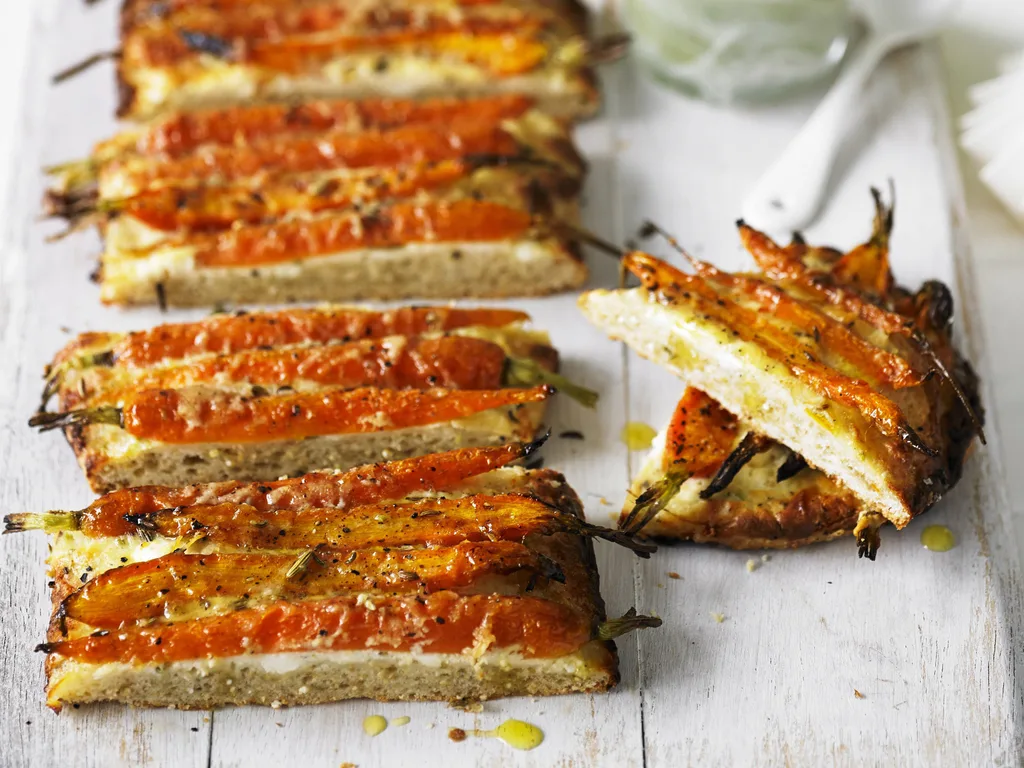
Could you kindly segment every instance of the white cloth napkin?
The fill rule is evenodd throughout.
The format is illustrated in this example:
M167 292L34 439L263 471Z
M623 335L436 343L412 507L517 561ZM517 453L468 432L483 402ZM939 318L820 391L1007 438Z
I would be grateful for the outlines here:
M961 119L961 143L965 151L979 162L981 168L979 176L982 181L1019 221L1024 222L1024 132L1021 127L1024 116L1024 50L1006 59L1001 66L1001 74L994 79L977 84L969 89L968 96L974 108Z

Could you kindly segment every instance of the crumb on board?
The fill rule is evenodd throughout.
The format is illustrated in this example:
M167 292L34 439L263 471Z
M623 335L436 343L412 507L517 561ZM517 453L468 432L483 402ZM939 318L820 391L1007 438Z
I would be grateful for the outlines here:
M667 572L667 576L671 579L677 580L681 580L682 578L678 572L672 571Z
M855 689L854 690L854 697L858 699L864 699L865 697L859 690Z
M340 764L339 768L358 768L358 766L354 763L349 762L345 762Z
M391 720L389 725L396 727L401 727L407 725L412 719L408 716L401 716Z
M665 584L660 582L656 584L656 586L663 589L666 588Z
M483 703L478 700L455 700L448 705L452 708L461 710L468 713L480 713L484 711Z
M275 722L275 725L278 727L284 727L284 724L281 722Z
M711 612L711 617L718 623L722 623L725 621L726 617L723 613Z
M758 561L752 558L746 561L746 570L752 573L757 569L758 565Z
M760 560L765 563L770 561L771 559L771 555L769 554L762 554Z
M602 505L610 505L611 503L606 497L602 496L599 500Z
M451 741L458 743L466 740L467 736L466 731L460 728L449 728L448 737Z

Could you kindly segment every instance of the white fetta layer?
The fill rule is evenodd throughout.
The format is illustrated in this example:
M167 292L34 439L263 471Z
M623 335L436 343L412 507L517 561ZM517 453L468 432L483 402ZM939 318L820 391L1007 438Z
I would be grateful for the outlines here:
M549 695L582 690L605 690L616 681L614 658L602 641L590 641L573 653L554 658L526 658L513 647L474 655L470 652L460 654L377 650L322 651L315 650L133 665L117 661L99 664L60 659L51 671L47 694L48 704L54 708L69 703L116 700L152 706L217 706L225 703L300 704L354 698L451 700L468 696Z
M237 668L253 668L265 674L280 675L289 674L317 662L350 665L370 664L380 662L401 666L419 665L434 668L457 666L492 665L501 668L540 669L575 675L585 667L586 661L580 653L557 658L527 658L516 652L488 652L478 659L470 654L463 654L362 650L348 651L313 651L243 655L223 658L177 661L162 665L166 669L192 669L203 672L227 665ZM132 670L133 665L119 662L85 666L93 667L91 673L98 679Z
M889 489L890 474L882 456L867 441L878 432L860 412L825 398L791 373L790 369L767 354L760 346L737 337L718 324L711 322L682 302L668 307L650 299L646 288L616 291L592 291L581 296L580 305L587 317L615 337L623 340L645 357L670 369L691 385L708 393L729 411L748 421L756 430L805 457L808 463L842 482L868 506L881 510L900 527L911 519L905 503Z
M572 39L551 57L559 63L520 75L497 77L484 68L463 62L405 54L366 53L345 55L328 62L314 75L267 77L267 73L259 68L204 58L202 70L191 73L185 83L173 69L141 68L130 73L138 111L133 117L147 117L161 111L264 100L291 100L297 98L359 98L384 96L407 98L460 94L525 93L558 107L560 101L580 94L580 82L577 67L584 53L583 40ZM387 68L380 68L381 59L386 59Z

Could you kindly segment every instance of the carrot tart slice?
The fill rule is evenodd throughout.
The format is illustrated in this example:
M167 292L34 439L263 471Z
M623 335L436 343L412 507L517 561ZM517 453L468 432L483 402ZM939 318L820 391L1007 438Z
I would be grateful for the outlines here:
M622 533L586 524L579 499L558 472L504 466L529 454L537 446L519 445L470 449L268 483L225 483L174 488L153 486L113 492L80 511L8 515L6 532L41 529L53 534L49 561L54 609L46 639L47 703L58 712L63 706L112 700L144 706L206 708L231 704L295 705L362 697L384 700L476 700L504 696L606 691L619 680L614 636L661 621L634 613L609 621L601 599L591 539L602 536L647 557L653 548Z
M537 111L533 99L514 95L473 100L321 102L292 106L243 107L174 115L101 144L89 159L54 168L55 183L46 200L50 214L68 219L73 229L95 222L105 239L97 277L103 302L118 304L208 305L223 302L384 299L434 297L538 295L579 286L587 274L570 234L578 217L578 194L584 169L565 124Z
M385 94L421 98L445 94L476 95L515 92L530 94L551 110L570 116L586 116L596 109L599 100L590 66L597 54L586 41L586 12L573 0L512 2L508 0L389 0L368 6L327 0L251 0L245 3L134 1L123 5L117 73L120 95L118 116L139 120L171 110L256 101L295 101L315 97L348 98Z
M94 490L155 483L169 485L229 479L273 479L326 467L345 468L372 461L418 455L461 446L483 446L533 438L541 427L546 403L557 387L589 406L597 396L556 374L558 358L545 333L526 327L524 314L509 310L414 307L383 311L336 307L225 315L126 334L85 333L58 353L48 373L43 405L31 423L44 429L62 428ZM57 411L44 410L55 395Z
M798 242L785 248L740 222L740 236L765 272L761 274L731 274L687 256L693 271L687 273L639 250L625 255L625 265L643 282L639 289L587 292L579 302L588 318L648 358L662 364L749 425L749 430L787 447L854 494L861 504L857 531L863 554L874 554L877 527L887 519L900 528L931 506L959 480L967 451L976 436L983 436L976 375L951 343L952 296L943 284L930 280L915 293L895 285L890 271L888 245L893 213L875 193L878 206L872 238L847 254Z

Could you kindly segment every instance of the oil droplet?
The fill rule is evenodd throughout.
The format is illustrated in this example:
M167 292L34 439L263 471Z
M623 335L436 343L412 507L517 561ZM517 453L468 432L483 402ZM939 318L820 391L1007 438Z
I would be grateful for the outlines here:
M947 527L942 525L930 525L923 530L921 536L921 542L924 547L931 551L938 552L945 552L951 550L956 544L955 534Z
M544 738L543 731L535 725L515 719L509 719L500 725L491 733L502 740L515 749L527 751L535 748L543 742Z
M642 422L629 422L623 428L619 439L632 451L649 449L658 432L649 425Z
M514 719L509 719L492 730L475 729L468 731L458 728L450 728L448 735L451 740L457 742L464 741L470 734L477 737L485 737L498 738L515 749L527 751L536 748L544 741L544 733L540 728L530 723Z
M365 718L363 722L363 730L369 736L374 737L386 730L388 723L386 719L380 715L370 715Z
M402 716L392 720L389 724L394 727L399 727L407 725L412 719L408 716Z

